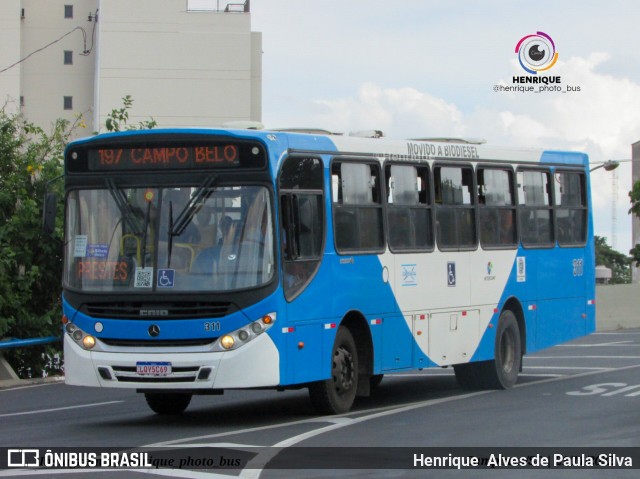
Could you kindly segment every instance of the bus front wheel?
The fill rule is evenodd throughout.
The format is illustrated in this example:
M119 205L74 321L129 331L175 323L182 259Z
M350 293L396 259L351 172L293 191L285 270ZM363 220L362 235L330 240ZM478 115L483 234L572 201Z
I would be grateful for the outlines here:
M329 379L312 383L309 387L309 392L312 403L319 412L325 414L334 414L347 413L351 408L356 397L358 378L358 357L355 342L351 333L348 328L341 326L337 332L332 351L331 375Z
M183 393L145 393L145 398L148 405L155 413L162 415L175 415L180 414L185 411L191 401L192 395Z

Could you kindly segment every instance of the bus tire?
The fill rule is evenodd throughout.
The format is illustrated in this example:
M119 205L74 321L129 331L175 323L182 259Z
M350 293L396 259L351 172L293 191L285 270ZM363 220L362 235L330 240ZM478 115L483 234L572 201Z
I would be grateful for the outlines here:
M385 375L381 374L377 374L370 377L370 388L372 391L378 388L382 381Z
M145 393L145 398L148 405L155 413L162 415L175 415L183 413L186 409L191 401L192 395L187 393Z
M332 351L331 377L326 380L312 383L309 387L310 399L315 408L322 414L339 414L348 412L351 408L355 399L358 385L358 358L356 345L352 335L348 328L340 326L337 332Z
M457 382L463 389L470 390L484 389L483 376L484 362L475 362L471 363L458 364L453 366Z
M494 360L487 362L486 366L484 378L487 387L493 389L509 389L515 385L521 365L522 357L521 335L517 320L514 313L510 310L505 310L501 313L496 334L494 352Z
M459 385L464 389L470 390L491 389L509 389L516 383L521 363L522 355L520 330L514 313L510 310L504 310L500 316L495 340L494 353L494 360L476 362L454 365L455 376Z

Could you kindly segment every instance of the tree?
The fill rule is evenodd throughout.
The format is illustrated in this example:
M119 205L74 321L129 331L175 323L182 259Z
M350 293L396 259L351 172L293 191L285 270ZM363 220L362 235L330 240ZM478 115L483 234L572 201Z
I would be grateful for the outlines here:
M56 228L50 238L42 233L42 213L45 190L56 192L62 199L63 187L62 181L52 181L63 174L63 150L78 127L84 127L82 114L73 123L62 119L57 120L49 133L31 123L19 114L8 114L3 107L0 111L0 338L28 338L61 335L61 290L63 239L63 208L57 208ZM62 372L60 343L52 345L14 349L5 352L5 357L21 378L38 377ZM137 126L128 125L128 112L133 102L130 96L125 96L122 108L112 110L106 120L107 131L146 129L156 127L154 119L141 122Z
M118 132L124 130L151 129L157 126L157 122L152 117L151 119L139 122L137 126L133 125L128 125L129 117L129 110L132 108L133 102L131 95L127 95L122 98L123 104L121 108L114 109L110 112L105 121L105 127L108 132Z
M631 208L629 209L629 213L634 215L640 219L640 181L636 181L633 185L632 189L629 193L630 200L631 204ZM636 267L640 266L640 244L636 244L629 252L632 257L632 261L634 261Z
M0 112L0 338L7 337L29 338L60 334L61 307L60 303L62 259L62 211L59 212L53 239L44 236L41 230L41 213L46 184L62 174L62 161L64 147L73 132L83 122L80 115L73 124L66 120L57 120L49 133L27 121L20 114L7 114L3 108ZM21 377L33 377L58 371L60 367L53 359L60 357L58 345L42 347L15 349L6 353L7 360ZM60 189L62 184L53 182L51 187Z
M605 238L599 236L595 236L595 255L596 265L603 265L611 269L612 273L611 284L631 283L631 275L630 266L632 259L613 249L608 245Z

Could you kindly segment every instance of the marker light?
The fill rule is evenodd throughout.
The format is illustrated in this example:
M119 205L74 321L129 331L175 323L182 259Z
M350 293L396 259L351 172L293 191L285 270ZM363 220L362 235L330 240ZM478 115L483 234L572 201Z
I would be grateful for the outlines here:
M228 351L236 349L258 337L272 326L276 319L276 313L272 312L247 325L246 325L219 338L213 345L213 351Z
M253 322L251 325L251 329L254 334L260 334L262 331L262 325L259 323L261 322Z

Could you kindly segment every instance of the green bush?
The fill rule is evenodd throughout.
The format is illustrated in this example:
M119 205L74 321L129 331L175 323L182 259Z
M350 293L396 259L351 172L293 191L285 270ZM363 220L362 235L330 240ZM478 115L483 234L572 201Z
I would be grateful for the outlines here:
M17 114L8 114L3 108L0 112L0 338L27 338L60 335L62 250L63 225L62 208L58 208L56 227L52 237L46 236L41 231L42 206L47 183L62 174L63 150L72 132L82 121L80 116L74 125L65 120L58 120L49 134ZM4 355L20 377L40 377L44 374L54 374L60 371L61 344L9 350ZM62 180L50 184L50 190L62 192Z
M74 123L61 119L57 120L49 133L31 123L19 114L10 114L0 108L0 338L32 338L61 335L61 290L63 239L63 180L53 181L62 176L64 148L77 128L85 128L81 114ZM32 378L62 373L62 343L48 345L11 349L3 354L20 378ZM152 118L134 125L127 124L133 99L128 95L122 98L124 107L112 110L107 116L105 127L108 131L114 131L155 128L156 123ZM59 200L55 230L51 236L42 234L42 214L45 191L57 192Z

